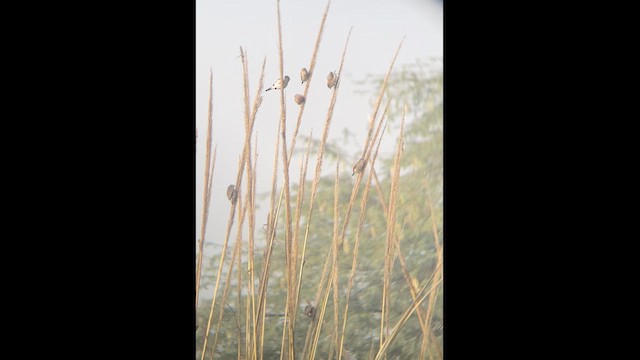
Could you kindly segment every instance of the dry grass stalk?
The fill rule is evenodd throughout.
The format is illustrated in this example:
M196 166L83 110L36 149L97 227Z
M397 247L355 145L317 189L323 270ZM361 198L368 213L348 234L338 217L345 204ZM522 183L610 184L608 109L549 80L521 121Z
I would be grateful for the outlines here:
M329 287L325 290L322 300L320 304L320 312L315 316L319 319L316 321L317 329L315 329L315 333L314 339L312 343L310 352L309 353L309 359L316 359L315 353L316 354L319 338L321 331L322 325L324 322L324 316L329 295ZM332 284L332 278L336 275L332 268L329 278L328 284Z
M203 223L201 229L201 236L198 242L198 255L196 269L196 302L195 306L197 311L198 303L199 289L202 268L204 249L204 236L206 233L206 225L208 217L208 211L210 202L213 174L215 167L216 158L217 150L217 144L214 148L211 165L211 175L208 184L205 188L205 199L203 203L203 208L206 208L203 213Z
M217 292L219 287L222 270L227 250L228 242L231 228L233 224L235 212L237 201L231 204L230 214L222 250L215 284L214 289L214 294L212 299L212 303L209 314L207 326L205 334L202 355L201 360L204 360L205 355L207 347L206 347L210 330L211 321L215 306L217 296ZM242 158L240 161L239 168L242 169ZM240 170L239 174L240 180L242 176L242 170Z
M349 243L344 241L345 239L346 232L349 222L352 209L359 191L360 184L363 176L363 172L359 172L354 183L350 197L345 218L342 229L339 245L340 248L344 248L345 253L349 253L350 249L349 247ZM387 101L387 105L383 114L378 123L375 134L373 138L377 140L380 133L389 104ZM368 153L364 153L362 157L367 163L370 156L371 150L370 148ZM371 164L371 168L373 168L373 161ZM386 123L385 126L386 129Z
M245 199L245 205L237 207L239 222L237 235L235 244L232 252L233 254L231 258L227 275L224 285L223 294L221 301L223 305L221 308L216 326L211 356L210 358L213 360L215 356L215 349L222 319L224 315L224 304L227 304L228 292L231 283L230 279L232 275L234 266L237 261L238 265L238 284L241 284L241 272L242 230L242 226L246 214L249 198ZM241 338L241 333L239 313L241 300L240 285L238 285L238 295L236 309L233 314L237 323L237 336L238 354L240 354L240 347L242 343ZM240 203L242 200L240 195L237 196Z
M377 115L379 108L381 104L384 93L388 84L388 80L392 71L393 67L398 55L402 45L404 38L400 43L395 53L387 73L382 84L380 92L378 97L374 106L374 111L371 116L371 119L375 119ZM362 172L357 177L353 188L352 193L343 224L341 240L340 246L344 246L344 235L350 219L351 210L359 189L359 187L362 177ZM363 150L363 158L368 159L364 151ZM347 252L349 250L348 247L344 250ZM370 124L372 122L370 119Z
M285 260L287 287L287 297L288 311L286 311L285 322L288 328L288 357L295 360L294 336L293 325L291 321L286 320L292 318L292 313L296 311L292 307L294 296L293 298L294 280L295 274L294 270L295 257L292 253L292 232L291 225L292 223L291 216L289 178L289 161L286 146L286 107L284 93L284 88L280 88L281 112L280 111L281 133L283 146L282 151L284 182L283 186L285 194L285 215L286 219L285 228ZM277 0L278 45L280 78L284 79L283 60L282 31L281 22L280 0Z
M267 226L266 247L264 251L262 270L259 284L258 299L258 311L256 319L257 328L257 332L260 336L260 342L259 349L263 349L264 339L264 328L266 305L267 289L269 277L268 278L271 261L271 256L273 249L273 245L275 238L275 230L280 208L278 204L277 212L275 206L275 197L277 185L277 171L279 156L278 156L280 141L280 123L278 123L278 129L276 133L276 144L274 148L274 161L272 175L272 185L270 201L270 209L267 221ZM262 358L264 354L260 351L259 357Z
M396 221L396 209L398 188L399 184L400 164L400 160L403 149L403 132L406 109L406 105L404 106L401 127L393 167L393 173L391 181L391 188L389 200L389 210L387 214L388 223L387 224L387 231L386 250L384 262L383 294L382 299L382 310L380 334L380 347L388 334L385 333L385 327L388 323L389 300L388 296L390 289L390 280L394 255L394 250L396 243L394 234Z
M240 48L242 58L243 74L243 96L245 133L251 131L250 106L248 72L248 63L247 54ZM249 205L253 188L252 169L251 143L250 136L245 136L244 151L247 154L245 167L247 175L246 185L247 189L246 202L244 208L246 209ZM236 307L238 314L241 308L242 290L242 277L241 260L242 248L238 253L238 264L237 271L238 275L237 288L238 298ZM245 314L245 325L246 329L245 344L245 354L249 354L251 334L248 328L249 314ZM238 232L237 241L241 249L241 245L242 230L244 214L238 224ZM240 348L242 333L238 328L238 359L241 353ZM253 232L254 227L250 225L248 230Z
M319 283L315 299L316 304L321 302L321 299L325 299L322 303L326 304L324 301L328 299L329 287L333 288L334 300L334 328L332 334L332 340L329 353L333 352L334 347L337 347L338 304L337 296L338 270L338 254L337 250L338 228L339 179L339 158L336 165L336 176L334 190L334 233L331 247L327 255L323 271L322 277ZM308 326L302 358L315 358L315 354L324 316L324 311L320 315L312 316L312 321ZM326 289L324 286L325 280L327 280ZM333 264L329 269L329 263ZM323 296L323 290L325 291Z
M323 159L324 151L332 118L334 108L337 97L337 87L333 93L321 139L318 150L318 156L317 156L315 173L313 181L309 204L309 209L307 219L311 219L315 202L315 197L317 193L317 188L319 183L322 170ZM305 236L302 253L302 258L304 258L306 250L306 246L310 225L310 221L308 220L305 232ZM351 27L348 35L343 52L340 67L340 71L342 69L352 29ZM303 266L300 269L300 277L302 277L302 272Z
M436 251L438 257L437 260L436 270L434 274L437 279L442 276L442 249L438 237L437 225L434 216L432 202L428 185L428 177L425 181L425 192L427 196L427 203L430 216ZM426 316L424 320L424 326L430 334L432 334L430 324L437 297L438 289L435 290L429 297ZM429 341L433 336L430 337L424 333L421 345L421 355L423 358Z
M295 231L293 237L293 249L292 251L294 258L298 251L297 241L299 233L299 225L301 213L302 203L304 195L305 181L306 175L310 148L312 136L312 131L309 136L305 157L301 161L299 180L299 185L295 218ZM285 307L285 322L290 322L295 321L295 317L287 317L289 305L288 301ZM283 330L282 346L284 346L284 340L286 333L286 326ZM300 283L299 282L295 289L296 295L300 287ZM284 349L281 348L281 359L284 353ZM291 326L295 329L295 323ZM294 313L295 309L293 309ZM281 196L282 198L282 191Z
M428 295L439 285L442 280L441 278L427 291L425 291L428 283L423 286L418 295L419 296L418 300L414 301L412 305L408 308L405 311L400 318L387 338L382 344L374 360L380 360L386 353L390 344L394 341L399 331L409 318L415 309L419 306L421 302L425 300Z
M237 252L240 251L239 245L236 241L232 253L232 260L229 267L221 301L222 304L226 304L228 296L228 291L230 287L230 280L236 260L237 256ZM214 357L218 337L223 316L225 312L220 310L218 320L216 325L214 339L212 345L212 349L211 359L215 358Z
M227 251L229 237L234 221L235 212L238 201L231 204L230 212L226 230L218 269L215 283L213 296L205 334L201 360L204 360L211 323L217 297L217 293L219 288L222 271ZM239 163L235 187L239 192L243 177L244 171L244 167L247 162L247 158L250 157L250 145L244 147ZM248 107L245 107L245 145L250 142L254 122L255 119L248 120ZM241 47L240 52L243 63L243 82L248 85L248 73L246 70L246 57ZM259 107L261 102L260 98L256 98L254 115L257 111L257 107ZM249 92L243 91L246 98ZM245 101L248 105L249 99L245 98ZM261 81L259 88L263 86ZM261 79L263 78L263 74L261 74Z
M199 245L199 250L196 269L196 284L195 305L196 311L198 307L199 289L203 257L203 251L207 225L211 195L211 187L213 175L213 170L215 166L215 148L213 158L211 162L212 124L212 104L213 100L212 89L212 70L210 69L209 95L208 110L208 119L207 134L205 158L204 193L203 191L203 212Z
M301 169L299 181L298 195L297 199L295 219L295 228L293 240L293 256L297 258L298 248L300 224L303 200L305 189L305 182L309 157L312 134L311 130L309 137L304 159L301 165ZM296 299L300 298L298 294L300 290L302 278L299 276L294 296ZM303 257L300 261L302 267L305 261ZM293 317L292 319L295 328L296 317Z
M251 158L248 159L247 174L248 179L247 184L247 189L249 201L249 237L248 260L248 274L249 280L247 285L251 306L251 313L246 315L250 318L251 329L247 328L246 332L248 335L251 352L247 352L252 360L257 358L256 339L257 335L256 328L256 312L254 284L255 284L254 267L255 215L255 205L256 171L255 166L257 166L257 138L256 136L255 154L254 156L256 160L252 171L251 168ZM252 131L258 109L262 101L262 94L264 75L264 71L266 63L266 56L263 60L260 78L259 80L253 107L249 120L245 122L247 127L244 131ZM248 97L248 82L247 80L245 95ZM250 143L245 143L245 146L249 146L248 150L250 154ZM247 61L244 61L244 67L246 72ZM248 99L247 97L246 102L248 105Z
M423 333L423 337L421 347L419 359L424 359L428 338L434 344L438 358L442 359L442 352L437 343L429 325L431 317L432 310L435 306L435 300L437 296L437 288L430 296L427 307L425 311L418 306L418 312L419 324ZM398 245L396 249L397 250L403 275L407 283L413 300L417 299L417 293L411 277L408 272L405 259L401 251L398 240L396 235L396 242ZM439 252L440 247L437 234L437 227L433 215L431 218L436 250L439 254L437 268L441 270L441 255ZM380 198L380 202L385 212L388 210L384 201L379 181L376 176L376 185ZM430 214L433 214L430 196L426 188ZM434 271L433 276L439 277L441 274Z
M289 156L291 157L294 149L299 129L301 122L303 112L306 105L306 99L308 94L308 90L312 79L318 53L324 28L328 13L331 4L331 0L329 0L325 9L321 22L313 52L311 59L310 65L308 69L308 75L305 86L303 96L305 100L301 105L299 111L294 132L292 136L290 148L289 152Z
M256 172L258 152L257 151L257 134L256 136L254 150L254 166L250 172L248 167L248 184L250 183L252 187L248 187L249 224L248 259L247 265L248 279L247 284L248 298L246 306L246 324L245 330L247 344L246 359L256 359L257 355L257 348L255 319L256 315L255 300L255 290L254 286L255 282L254 271L254 240L255 218L255 204Z
M305 182L308 162L313 131L311 129L308 139L307 148L305 152L304 159L301 159L301 169L299 179L298 195L296 205L295 222L294 235L294 254L298 254L297 241L299 236L299 232L301 216L301 212L304 195L305 187Z
M237 232L236 243L238 247L237 256L237 264L238 262L237 271L237 294L236 311L238 324L237 329L237 352L238 360L242 359L242 332L239 324L240 320L240 312L242 300L242 259L242 231L247 207L248 197L246 198L244 206L238 208L238 214L239 220L237 228ZM223 311L224 307L220 310Z
M399 245L399 242L396 235L395 241L398 246L396 249L400 262L400 266L405 280L409 288L413 301L417 300L417 289L415 288L414 281L409 272L407 266L406 261ZM419 323L424 337L428 336L433 337L432 333L428 329L425 322L426 316L426 311L419 306L417 309L417 314L419 319ZM388 213L388 208L384 199L384 195L378 178L374 169L375 188L378 194L378 198L384 213ZM385 222L389 220L385 218ZM421 354L422 358L425 355Z
M339 157L336 161L336 172L334 190L334 206L333 211L334 213L332 245L333 269L334 274L333 279L333 294L334 316L333 343L332 341L331 348L333 349L335 342L335 348L338 349L339 329L339 295L338 297L339 273L338 259L339 253L338 249L339 233L339 167L340 161Z
M371 136L374 121L377 116L388 82L394 65L404 40L404 37L400 43L395 53L386 75L383 81L378 97L374 106L374 111L371 115L369 121L369 128L368 135L365 140L365 145L362 158L366 159L368 158L366 155L373 138ZM389 99L385 108L385 112L389 105L390 99Z
M345 300L345 309L343 315L343 319L342 334L338 348L338 360L341 360L344 348L344 342L348 317L349 303L351 292L358 262L360 234L365 217L372 175L373 175L375 162L376 161L379 149L382 139L382 135L380 135L372 160L368 176L361 201L359 222L356 231L354 246L352 257L352 265L348 280L347 288L347 292ZM384 113L380 120L380 126L385 118ZM386 128L386 124L385 122L384 128Z

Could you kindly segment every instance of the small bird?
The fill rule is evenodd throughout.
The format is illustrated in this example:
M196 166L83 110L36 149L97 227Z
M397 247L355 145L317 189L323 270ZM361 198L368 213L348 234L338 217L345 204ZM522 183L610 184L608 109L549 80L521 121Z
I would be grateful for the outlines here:
M280 79L276 80L272 86L264 91L268 91L274 89L286 88L290 79L289 76L285 76L283 82L282 79Z
M332 88L336 86L338 79L338 77L335 72L330 72L327 77L327 84L328 88Z
M299 105L303 104L306 100L306 98L302 95L300 94L296 94L294 97L295 102Z
M312 305L312 304L307 298L306 301L307 304L304 309L304 313L313 320L315 316L316 311L316 307Z
M300 76L302 81L301 84L303 84L309 77L309 73L306 68L302 68L300 72Z
M365 162L364 158L360 158L356 163L353 168L353 171L352 176L356 174L354 173L361 173L363 169L364 169L366 165L366 160Z
M235 190L235 186L232 184L228 186L227 191L227 196L229 200L230 200L232 204L235 204L235 202L237 198L237 191Z

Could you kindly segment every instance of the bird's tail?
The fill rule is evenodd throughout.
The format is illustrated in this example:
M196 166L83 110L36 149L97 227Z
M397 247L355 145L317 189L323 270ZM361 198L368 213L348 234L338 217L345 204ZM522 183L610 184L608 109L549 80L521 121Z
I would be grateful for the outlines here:
M267 91L272 90L272 88L269 88L264 91Z

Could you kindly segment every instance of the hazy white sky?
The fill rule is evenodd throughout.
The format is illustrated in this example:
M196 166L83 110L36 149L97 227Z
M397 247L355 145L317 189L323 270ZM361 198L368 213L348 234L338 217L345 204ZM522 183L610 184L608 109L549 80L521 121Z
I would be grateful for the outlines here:
M212 205L210 212L206 242L220 244L224 239L230 204L226 197L226 187L235 181L244 138L242 80L242 66L238 47L243 47L248 56L249 84L252 103L257 88L262 62L266 55L265 90L279 77L278 38L276 0L196 0L196 125L198 132L196 163L196 234L200 233L202 210L202 195L209 87L209 70L213 72L213 145L217 144L217 156L213 182ZM362 146L371 110L370 95L355 94L354 90L364 90L354 84L353 80L363 80L367 74L385 75L399 42L406 36L394 69L400 69L403 64L415 62L416 58L443 57L443 11L441 2L432 0L333 0L328 15L298 139L313 129L315 139L321 135L332 91L326 87L326 73L338 69L349 28L353 27L343 69L338 97L329 134L329 140L339 138L344 127L356 134L358 148ZM321 20L327 0L281 0L284 71L292 79L286 89L288 142L297 117L298 107L293 100L294 94L304 92L299 77L300 68L309 66ZM265 96L256 118L254 138L258 138L257 194L269 191L276 134L280 113L279 92L270 90ZM300 160L294 157L291 162L291 182L297 182ZM264 206L258 210L256 222L260 227L269 211ZM323 174L332 174L335 168L324 165ZM311 159L306 177L314 176ZM278 172L280 186L282 182L282 167ZM389 138L385 145L394 146ZM351 152L357 153L355 145Z

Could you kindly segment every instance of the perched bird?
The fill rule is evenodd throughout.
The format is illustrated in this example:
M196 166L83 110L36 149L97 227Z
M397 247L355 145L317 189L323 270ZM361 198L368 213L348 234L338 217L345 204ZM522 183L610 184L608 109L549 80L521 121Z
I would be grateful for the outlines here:
M306 99L303 95L299 94L296 94L294 97L295 102L299 105L300 105L306 101Z
M328 88L332 88L336 86L338 79L338 77L335 72L330 72L327 77L327 84Z
M310 301L308 300L306 300L307 305L306 305L304 309L304 313L313 320L315 316L316 311L316 307L312 305Z
M302 81L301 84L303 84L307 79L308 81L309 73L306 68L302 68L300 72L300 76Z
M237 198L237 191L235 190L235 186L232 184L228 186L227 191L227 196L229 200L230 200L232 204L235 204L235 202Z
M290 79L289 76L285 76L283 82L282 79L280 79L276 80L272 86L264 91L268 91L274 89L286 88Z
M360 158L356 163L353 168L353 171L352 176L356 174L357 173L361 173L363 169L364 169L366 165L366 160L365 162L364 158Z

